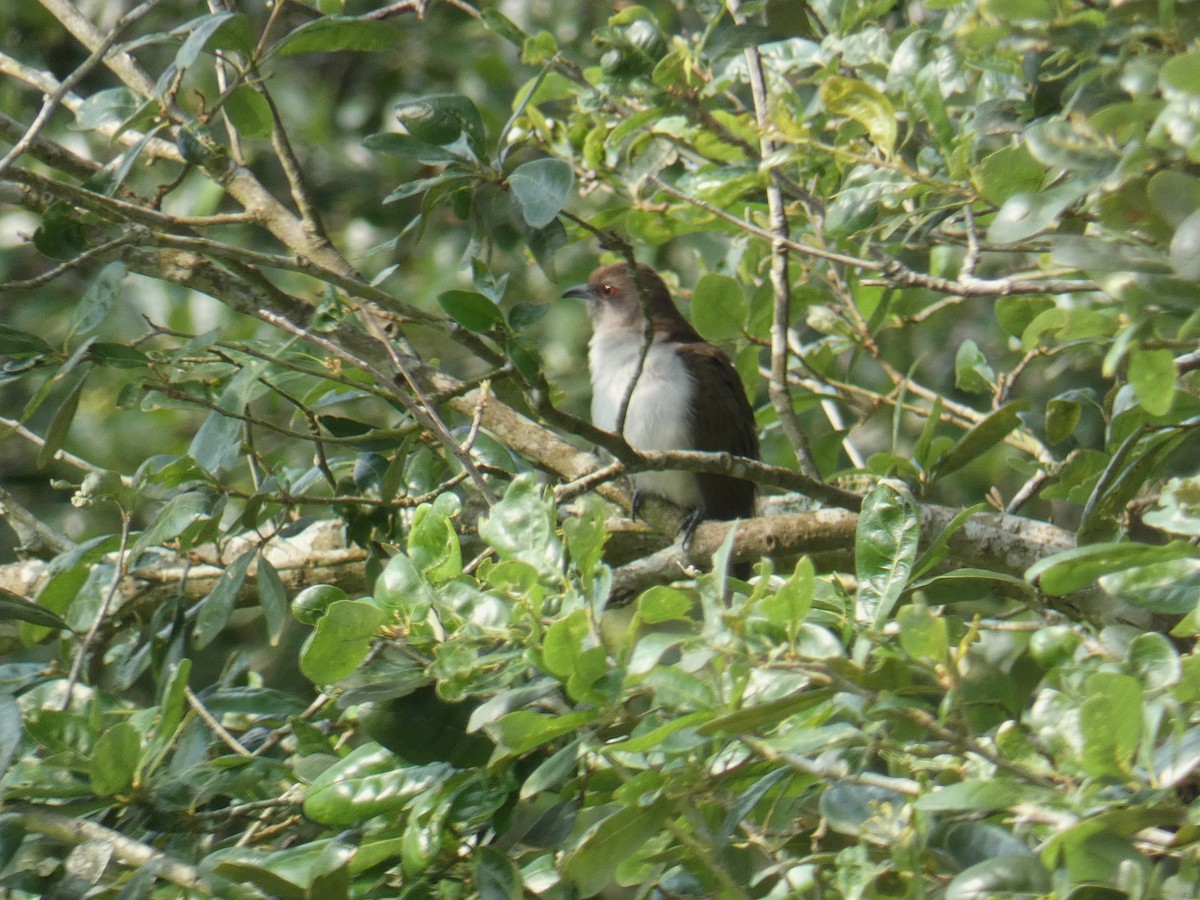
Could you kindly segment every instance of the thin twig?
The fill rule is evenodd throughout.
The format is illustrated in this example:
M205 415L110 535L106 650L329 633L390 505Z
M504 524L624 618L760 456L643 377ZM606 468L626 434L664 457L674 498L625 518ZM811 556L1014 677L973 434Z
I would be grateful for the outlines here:
M185 697L189 705L222 742L226 744L235 754L244 758L253 758L254 754L247 750L207 709L190 687L185 686Z
M135 242L141 237L141 231L131 230L115 238L95 246L37 276L27 279L0 283L0 291L9 291L26 290L44 286L59 277L77 268L98 256L110 253L121 246Z
M48 526L22 505L4 488L0 487L0 517L8 519L11 526L16 533L21 545L18 549L28 553L47 548L57 554L67 553L78 546L64 534Z
M113 576L100 608L96 613L89 629L81 642L77 645L64 695L63 706L64 711L69 708L74 688L78 681L83 666L93 644L106 620L113 603L119 592L121 583L127 573L128 558L127 551L131 525L132 515L124 509L120 509L121 525L120 541Z
M5 417L0 416L0 429L6 429L16 434L39 448L44 447L46 442L44 438L32 431L19 421ZM75 455L60 448L54 455L54 459L62 461L85 472L101 474L107 471L105 468ZM122 481L127 485L132 482L127 476L123 476Z
M489 506L495 503L496 498L474 461L454 437L433 410L423 391L404 365L394 347L388 346L392 360L399 370L401 377L417 397L415 404L404 391L397 390L394 395L416 420L438 438L441 443L455 456L470 474L481 494ZM339 359L374 375L384 384L392 381L387 374L376 369L374 365L350 352L338 344L293 323L283 316L264 308L259 310L260 317L271 324L297 335L329 352Z
M771 333L771 374L768 385L771 402L783 431L796 456L801 471L811 479L820 480L821 474L813 456L807 436L800 426L788 384L788 331L791 325L791 290L788 267L789 258L784 244L790 237L782 189L773 179L766 187L771 235L771 254L770 277L774 299ZM761 56L757 44L751 44L744 49L759 136L762 157L769 160L777 149L771 133L766 82ZM746 17L741 13L740 0L729 0L728 6L735 23L740 26L746 25Z
M121 833L81 817L68 816L37 805L21 803L6 803L4 811L18 816L26 831L42 834L73 847L89 841L98 841L111 848L116 857L133 869L151 865L157 874L166 880L204 896L214 896L222 883L203 874L196 868L169 857L149 845L133 840Z
M1064 280L1054 279L1037 281L1014 277L999 279L947 279L914 271L896 260L883 256L874 261L830 251L793 240L781 240L770 232L669 184L656 174L647 179L665 193L733 224L746 233L770 242L778 241L787 249L800 254L883 275L892 287L920 287L943 293L969 297L996 297L1017 294L1091 292L1100 290L1096 282L1085 280Z
M0 178L2 178L14 161L24 153L37 139L55 110L72 88L86 77L91 71L108 53L124 28L152 11L163 0L147 0L120 18L106 37L93 48L87 59L82 63L50 93L46 96L41 109L23 136L0 161Z

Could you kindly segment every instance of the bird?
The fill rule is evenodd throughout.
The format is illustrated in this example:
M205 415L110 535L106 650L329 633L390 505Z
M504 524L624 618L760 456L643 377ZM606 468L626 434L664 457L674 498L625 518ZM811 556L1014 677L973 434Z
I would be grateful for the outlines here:
M622 435L631 447L640 451L690 450L728 453L758 460L759 446L753 411L740 379L727 353L704 340L677 308L664 281L650 265L638 264L635 275L628 263L620 262L596 268L587 282L567 289L562 297L585 299L593 328L588 355L592 391L591 418L596 428L615 433L621 407L636 375L637 380L629 399ZM663 498L690 512L682 530L685 544L701 519L730 520L754 516L756 489L752 482L727 475L673 470L633 473L634 516L644 493ZM653 336L639 374L638 367L643 349L647 315Z

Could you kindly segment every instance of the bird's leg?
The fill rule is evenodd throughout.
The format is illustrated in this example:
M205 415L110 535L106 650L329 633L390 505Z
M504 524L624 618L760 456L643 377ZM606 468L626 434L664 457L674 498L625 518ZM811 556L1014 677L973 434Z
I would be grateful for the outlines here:
M685 548L689 545L699 524L706 518L706 511L704 506L697 506L688 513L681 526L679 537L680 545Z
M645 492L635 487L632 496L630 510L630 518L636 521L639 517L640 511L646 496Z

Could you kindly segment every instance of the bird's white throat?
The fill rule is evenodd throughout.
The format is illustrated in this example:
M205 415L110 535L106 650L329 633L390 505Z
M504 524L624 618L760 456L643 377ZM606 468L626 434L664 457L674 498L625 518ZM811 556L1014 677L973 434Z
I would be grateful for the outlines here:
M625 420L624 437L633 448L648 451L694 449L692 413L696 387L693 377L671 344L657 342L651 345L629 403ZM641 335L622 330L618 332L601 330L593 335L589 345L589 363L593 391L591 412L593 423L602 430L615 431L621 405L636 371L641 351ZM688 472L668 471L640 473L632 477L637 489L661 496L685 508L695 508L703 505L697 478Z

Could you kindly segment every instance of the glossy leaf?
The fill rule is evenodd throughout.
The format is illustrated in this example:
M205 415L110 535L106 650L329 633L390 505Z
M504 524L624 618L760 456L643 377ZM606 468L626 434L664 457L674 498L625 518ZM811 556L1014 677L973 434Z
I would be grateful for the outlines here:
M866 82L834 75L821 80L819 95L822 102L832 115L848 116L863 126L870 135L874 144L886 154L890 154L895 146L897 135L897 119L894 109L886 96Z
M696 328L705 339L716 342L729 340L742 334L751 307L742 286L734 278L709 272L697 283L692 296L691 312L692 320Z
M446 146L454 143L464 136L471 142L477 145L482 143L484 135L483 121L474 103L468 98L453 94L437 94L401 102L396 108L396 115L401 123L414 138L425 143L437 146Z
M347 676L357 668L369 650L372 637L385 620L385 613L378 607L366 602L346 599L333 602L316 624L316 629L305 642L300 654L300 668L304 675L317 684L329 684Z
M472 331L485 333L505 324L504 316L495 304L479 293L459 290L444 292L438 296L438 301L444 311L460 324Z
M141 733L131 722L120 722L105 731L97 741L91 762L90 771L91 785L96 794L106 796L123 793L129 789L133 784L139 761L141 742Z
M864 499L856 533L855 562L859 585L856 618L878 630L886 622L906 585L916 558L920 531L920 522L914 505L906 490L884 482L876 488Z
M327 16L309 22L295 29L278 42L273 49L275 54L284 57L305 53L345 51L376 52L393 48L401 43L402 32L394 22L342 16Z
M1060 552L1039 561L1026 572L1026 579L1037 584L1042 591L1052 596L1059 596L1083 589L1100 576L1125 570L1190 557L1191 551L1184 541L1161 547L1132 543L1112 543L1087 545Z
M226 99L224 108L237 132L244 137L254 139L269 138L274 128L274 121L269 103L264 96L248 85L240 85L232 91Z
M403 808L411 799L424 792L436 788L452 775L453 769L443 762L425 766L406 766L400 759L377 744L368 743L359 747L320 774L308 787L304 802L305 815L318 822L329 824L349 824Z
M932 476L934 480L960 469L999 443L1021 423L1019 414L1026 404L1017 400L999 408L988 415L980 421L970 430L944 455L934 464Z
M656 835L669 816L669 806L665 803L658 803L645 808L632 807L619 809L592 828L576 848L568 854L564 861L562 871L582 897L590 897L599 893L612 878L617 865L624 861Z
M245 580L249 565L254 559L255 551L251 549L245 551L223 571L216 584L202 603L197 614L194 635L195 644L199 650L205 647L223 630L234 610L238 595Z
M1176 372L1173 355L1170 350L1164 349L1136 350L1131 354L1128 376L1141 406L1151 415L1165 415L1170 409L1175 396Z
M569 164L559 159L540 159L525 163L509 174L508 183L526 224L535 229L543 228L554 221L566 202L574 185L574 174Z

